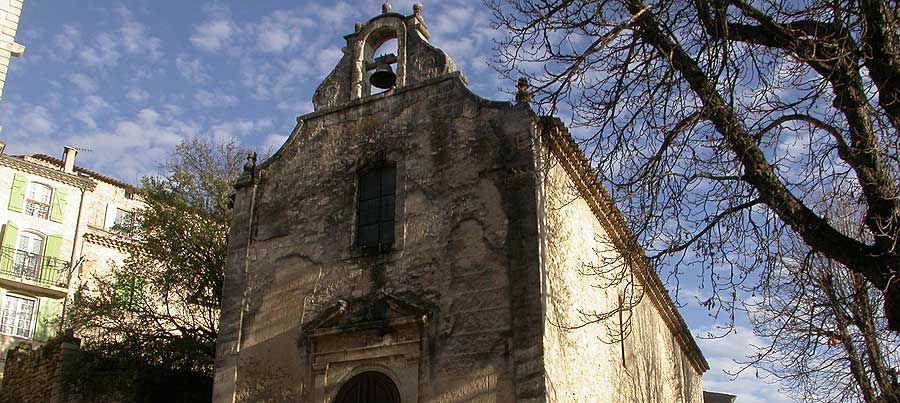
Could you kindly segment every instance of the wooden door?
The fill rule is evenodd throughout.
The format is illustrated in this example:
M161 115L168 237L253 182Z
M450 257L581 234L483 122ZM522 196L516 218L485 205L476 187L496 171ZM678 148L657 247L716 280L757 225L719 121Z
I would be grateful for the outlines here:
M373 371L367 371L359 374L353 377L344 384L339 391L334 403L400 403L399 393L398 389L392 380L384 374Z

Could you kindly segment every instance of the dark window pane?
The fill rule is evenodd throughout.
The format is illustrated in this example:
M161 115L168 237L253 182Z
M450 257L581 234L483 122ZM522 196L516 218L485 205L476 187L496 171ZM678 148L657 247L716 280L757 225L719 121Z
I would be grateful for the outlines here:
M380 239L381 243L388 244L394 242L394 225L393 220L389 222L384 222L380 224Z
M363 226L375 223L379 220L379 216L381 201L381 199L374 199L360 201L359 210L359 225Z
M395 193L396 181L396 171L395 167L385 167L381 169L381 195L392 195Z
M396 168L391 166L383 166L360 173L359 180L359 194L357 230L357 245L363 247L372 247L381 244L391 244L394 239L395 199L396 177ZM377 250L383 251L382 247Z
M393 221L394 217L395 207L395 196L391 195L389 196L385 196L381 198L381 204L380 221Z
M378 197L380 193L379 173L378 170L370 170L361 177L360 184L360 199L369 199Z
M363 246L369 246L377 244L379 240L378 238L379 224L375 224L373 225L361 226L359 229L358 245Z

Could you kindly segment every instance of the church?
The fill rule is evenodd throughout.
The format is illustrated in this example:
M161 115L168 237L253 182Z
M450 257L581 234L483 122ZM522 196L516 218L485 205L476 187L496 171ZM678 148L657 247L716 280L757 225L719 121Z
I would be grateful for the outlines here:
M251 155L236 185L215 370L213 402L415 403L504 402L704 402L700 377L709 367L685 323L636 240L564 124L557 118L536 115L529 105L529 83L519 80L516 102L489 101L472 93L450 57L431 43L421 4L413 7L412 14L394 12L386 2L380 15L357 25L347 39L342 58L313 94L314 111L300 117L286 143L264 162ZM383 44L396 40L396 54L375 54Z

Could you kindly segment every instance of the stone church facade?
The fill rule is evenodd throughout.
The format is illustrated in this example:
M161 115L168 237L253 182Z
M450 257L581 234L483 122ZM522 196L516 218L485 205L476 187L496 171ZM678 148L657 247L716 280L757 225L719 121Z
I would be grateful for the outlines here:
M251 157L236 187L216 363L214 402L648 402L702 402L701 377L708 365L663 286L578 147L558 119L537 116L527 104L527 88L521 83L520 103L494 102L473 95L450 58L428 42L429 34L419 4L410 16L393 12L386 3L382 13L347 35L343 58L314 94L315 111L299 118L290 138L270 159L258 165ZM372 95L369 76L379 45L396 38L395 85L383 93ZM590 324L584 312L608 313L608 319Z

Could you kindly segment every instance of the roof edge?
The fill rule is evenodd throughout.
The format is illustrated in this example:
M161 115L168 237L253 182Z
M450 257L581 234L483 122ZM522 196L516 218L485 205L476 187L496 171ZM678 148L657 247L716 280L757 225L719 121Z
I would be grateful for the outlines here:
M95 188L96 184L93 180L73 174L51 168L32 161L27 161L26 159L13 156L0 155L0 165L37 175L73 186L82 189L82 191L91 191Z
M77 166L75 166L73 171L89 175L93 179L105 182L125 189L135 191L139 190L135 186L114 178ZM62 167L64 164L62 160L45 154L34 154L29 157L46 161L58 166Z

